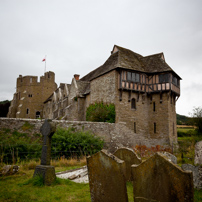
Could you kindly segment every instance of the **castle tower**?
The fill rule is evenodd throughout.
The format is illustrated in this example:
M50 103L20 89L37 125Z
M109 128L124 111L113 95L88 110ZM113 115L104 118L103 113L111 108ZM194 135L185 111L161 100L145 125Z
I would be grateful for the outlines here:
M21 74L17 79L17 83L16 92L13 97L9 111L7 116L10 118L29 118L33 119L43 117L43 102L57 89L57 85L55 82L55 76L54 72L49 71L44 73L44 76L42 76L41 75L39 83L37 80L37 76L24 76L24 78Z

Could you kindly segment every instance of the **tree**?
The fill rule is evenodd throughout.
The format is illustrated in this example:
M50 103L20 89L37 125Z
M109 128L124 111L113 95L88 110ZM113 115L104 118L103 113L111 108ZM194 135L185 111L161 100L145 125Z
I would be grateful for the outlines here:
M192 115L194 124L197 128L199 133L202 133L202 108L200 107L194 107L193 109L193 113L190 115Z
M9 109L10 103L10 101L6 100L4 101L0 101L0 117L6 117Z

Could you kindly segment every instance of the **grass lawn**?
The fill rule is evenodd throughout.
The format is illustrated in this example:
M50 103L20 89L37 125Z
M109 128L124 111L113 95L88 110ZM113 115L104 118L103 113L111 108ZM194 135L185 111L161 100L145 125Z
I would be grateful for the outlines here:
M23 202L24 201L42 201L46 202L53 201L57 201L80 202L89 202L91 201L90 197L90 193L89 184L82 184L73 182L69 180L57 178L56 182L50 186L46 186L42 185L38 182L35 182L32 177L35 170L29 170L27 171L21 171L17 174L9 176L0 177L0 202L8 201L12 202L17 201ZM129 197L129 201L132 202L133 200L133 188L132 183L127 183L127 189ZM62 170L61 168L58 170Z
M17 174L9 176L0 177L0 202L14 202L41 201L48 202L57 201L80 202L91 202L90 195L89 184L83 184L71 182L70 180L61 179L57 178L56 182L50 186L45 186L33 180L32 175L33 177L34 170L30 170L23 172L21 171ZM129 182L127 185L127 190L128 194L129 202L133 202L133 185ZM202 201L202 190L195 190L195 202Z
M21 173L21 174L13 176L6 177L2 177L0 180L0 201L47 201L45 202L52 201L66 201L70 202L85 201L90 201L90 197L89 186L88 184L79 184L66 180L57 178L56 183L50 186L40 186L40 184L36 185L32 179L32 178L34 171L32 170L33 171L26 172L26 174Z

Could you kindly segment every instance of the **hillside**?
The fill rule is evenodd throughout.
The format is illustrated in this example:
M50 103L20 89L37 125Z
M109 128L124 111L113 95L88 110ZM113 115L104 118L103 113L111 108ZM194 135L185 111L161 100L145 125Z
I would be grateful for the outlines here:
M193 118L182 115L176 114L177 118L177 125L193 125Z

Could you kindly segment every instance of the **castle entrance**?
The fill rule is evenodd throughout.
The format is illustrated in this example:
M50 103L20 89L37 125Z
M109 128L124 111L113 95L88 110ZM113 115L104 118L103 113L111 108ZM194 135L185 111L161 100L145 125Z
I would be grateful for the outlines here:
M38 110L36 113L36 119L40 118L40 112Z

